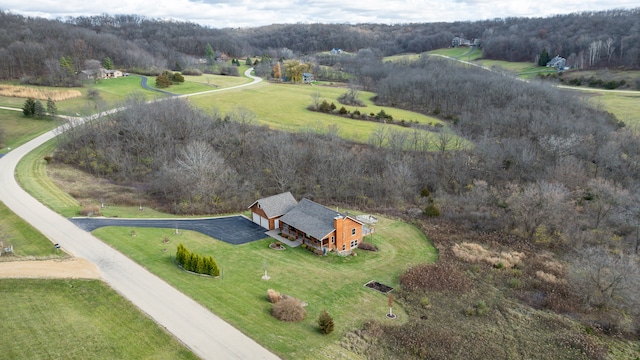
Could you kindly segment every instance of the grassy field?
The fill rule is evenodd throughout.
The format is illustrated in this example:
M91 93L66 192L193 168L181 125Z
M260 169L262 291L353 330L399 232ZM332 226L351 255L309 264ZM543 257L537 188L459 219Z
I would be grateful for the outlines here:
M8 256L4 255L0 257L0 261L8 261L15 260L17 256L22 259L27 258L34 258L38 259L61 258L67 255L63 253L56 253L51 241L11 211L0 201L0 241L4 247L13 246L13 252L14 256Z
M4 337L0 358L8 359L197 359L197 357L128 302L102 282L97 280L1 279L0 284L0 320Z
M239 246L227 244L194 232L184 231L176 236L171 229L109 227L96 230L94 234L171 284L282 357L290 359L311 359L326 358L327 354L343 352L337 343L346 332L357 328L365 321L372 318L384 320L388 309L386 296L363 286L367 281L374 280L396 288L400 272L413 264L436 261L437 251L419 229L405 223L381 218L376 227L376 232L372 240L381 250L376 253L356 250L357 256L340 257L334 254L324 257L319 257L301 248L288 248L284 251L271 250L268 246L273 240L267 239ZM222 271L222 278L214 279L191 275L180 270L170 260L180 242L191 251L214 256ZM283 323L270 316L271 305L266 299L266 292L269 288L298 298L307 303L307 319L298 323ZM324 308L335 318L336 330L329 336L321 335L317 329L317 318ZM261 279L265 265L271 278L268 282ZM406 320L406 315L400 308L396 309L401 321ZM131 229L137 232L134 240L130 235ZM162 240L169 237L169 244Z
M334 102L339 109L342 105L336 100L346 89L333 87L284 84L275 84L264 82L248 89L234 90L222 93L197 96L190 99L192 103L203 109L211 111L215 108L226 114L241 106L250 110L257 115L259 124L267 125L271 128L294 132L313 131L325 132L329 127L337 126L339 135L346 139L361 142L367 142L372 133L382 128L398 131L413 132L413 129L393 125L355 120L332 115L309 111L307 107L312 103L312 95L318 93L329 102ZM363 113L377 113L384 109L386 113L392 115L394 120L416 121L422 124L443 124L440 120L410 111L378 106L374 105L369 99L375 94L361 91L360 98L366 103L365 107L344 106L348 110L353 111L357 109Z
M36 199L52 209L66 217L77 216L80 209L80 204L72 197L63 191L57 186L53 182L46 174L46 168L47 164L44 157L53 153L56 146L56 141L54 138L30 153L21 160L16 170L16 178L21 187L25 189Z
M0 148L0 154L8 152L9 148L13 149L25 143L33 138L54 128L59 124L58 122L45 119L36 119L24 117L21 112L6 110L0 110L0 127L5 131L5 142L4 147Z
M594 93L594 95L589 97L589 103L596 107L614 114L618 119L624 122L627 126L636 130L640 129L640 92L634 92L624 93L616 92L598 91Z
M466 47L457 47L455 48L447 48L439 49L427 52L429 54L437 54L452 57L458 59L467 61L471 61L476 60L482 57L482 52L479 48L475 48L472 52L469 53L470 48Z

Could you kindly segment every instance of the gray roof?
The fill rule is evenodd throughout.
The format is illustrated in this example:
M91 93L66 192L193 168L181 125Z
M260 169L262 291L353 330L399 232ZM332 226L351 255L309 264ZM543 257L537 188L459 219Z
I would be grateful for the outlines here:
M290 192L289 192L279 194L260 199L251 204L249 208L253 207L257 203L259 204L260 208L264 211L268 218L273 218L282 215L286 213L297 205L297 202L293 196Z
M322 239L335 230L334 225L334 218L339 215L345 217L345 215L314 202L308 199L304 198L292 209L279 219L280 221L308 234L317 239Z

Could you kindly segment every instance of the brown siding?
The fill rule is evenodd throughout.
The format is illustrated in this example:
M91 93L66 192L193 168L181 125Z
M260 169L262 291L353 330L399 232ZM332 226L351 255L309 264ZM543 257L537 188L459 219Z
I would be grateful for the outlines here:
M265 218L267 218L267 216L264 211L260 208L259 207L258 203L255 204L255 205L250 208L252 212L256 213L262 217ZM271 226L271 223L270 224Z

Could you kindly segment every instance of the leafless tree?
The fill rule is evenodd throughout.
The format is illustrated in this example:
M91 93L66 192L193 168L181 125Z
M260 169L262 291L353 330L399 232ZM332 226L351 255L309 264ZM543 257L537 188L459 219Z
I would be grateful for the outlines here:
M640 303L640 269L636 258L623 253L615 253L601 247L590 247L578 251L572 263L570 272L571 284L588 306L600 307L610 310L619 310L631 313L637 316Z

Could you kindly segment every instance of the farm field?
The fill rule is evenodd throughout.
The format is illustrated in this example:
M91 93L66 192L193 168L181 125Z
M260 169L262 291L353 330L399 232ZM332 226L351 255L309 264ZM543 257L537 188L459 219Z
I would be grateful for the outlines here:
M8 279L0 279L0 321L7 339L3 344L0 359L143 359L198 359L195 355L188 350L180 343L105 284L97 280Z
M359 327L365 321L372 318L383 320L388 311L387 296L362 286L368 281L374 280L393 287L398 287L398 275L409 266L419 263L436 261L438 252L418 228L398 221L380 218L372 241L380 248L379 252L356 251L357 256L340 257L334 254L324 257L319 257L301 248L288 248L284 251L271 250L268 246L274 239L266 239L242 245L230 245L195 232L183 231L176 235L169 229L110 227L97 229L94 234L171 284L282 357L289 359L312 359L325 358L327 347L341 353L338 342L345 333ZM214 257L223 271L219 279L191 275L179 269L171 260L179 243L183 243L190 251ZM271 304L265 299L268 288L300 299L308 304L306 320L298 323L284 323L270 316ZM335 318L336 330L331 335L323 336L317 329L317 318L324 308ZM395 309L402 322L407 316L402 309ZM265 267L271 279L267 281L261 280ZM137 236L132 241L131 230L135 230ZM169 243L162 241L167 236Z

